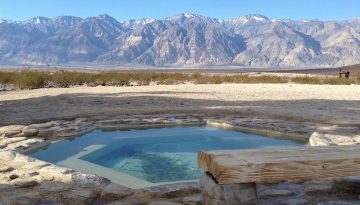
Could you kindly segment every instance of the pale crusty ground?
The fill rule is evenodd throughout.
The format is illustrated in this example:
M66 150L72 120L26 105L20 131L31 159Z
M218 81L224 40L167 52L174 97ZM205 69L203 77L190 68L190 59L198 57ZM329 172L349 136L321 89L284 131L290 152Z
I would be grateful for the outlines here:
M296 121L317 122L335 124L360 124L360 85L311 85L289 84L236 84L202 85L185 84L181 85L160 85L125 87L87 87L59 88L28 90L0 92L0 126L12 124L26 124L57 119L72 119L76 117L100 117L142 114L189 114L212 115L237 115L249 117L264 117L286 119Z

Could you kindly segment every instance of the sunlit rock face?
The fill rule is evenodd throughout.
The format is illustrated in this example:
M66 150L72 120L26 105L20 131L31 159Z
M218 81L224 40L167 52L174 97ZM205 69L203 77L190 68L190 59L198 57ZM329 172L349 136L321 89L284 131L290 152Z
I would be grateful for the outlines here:
M132 20L120 22L106 14L83 19L78 17L64 16L52 18L38 17L25 21L0 20L0 63L5 64L74 64L78 63L95 64L136 64L160 66L172 65L181 66L212 65L235 65L251 67L308 67L339 66L360 63L360 17L344 21L292 20L273 20L261 15L252 14L227 20L211 18L190 13L185 13L159 20L151 19Z

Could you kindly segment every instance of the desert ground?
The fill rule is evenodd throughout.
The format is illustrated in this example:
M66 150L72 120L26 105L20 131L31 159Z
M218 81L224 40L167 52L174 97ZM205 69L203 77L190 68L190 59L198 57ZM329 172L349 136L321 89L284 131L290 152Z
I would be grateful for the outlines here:
M258 117L305 122L350 125L358 124L360 119L360 85L311 85L289 84L235 84L203 85L183 84L181 85L161 85L118 87L84 87L23 90L0 92L0 126L15 124L25 124L60 119L73 119L79 117L90 117L122 116L142 114L183 114L220 115L237 115L254 118Z

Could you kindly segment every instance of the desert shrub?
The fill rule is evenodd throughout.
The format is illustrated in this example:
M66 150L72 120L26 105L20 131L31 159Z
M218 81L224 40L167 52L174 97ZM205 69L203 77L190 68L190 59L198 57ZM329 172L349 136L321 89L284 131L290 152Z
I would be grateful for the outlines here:
M326 77L306 76L289 78L291 77L272 75L260 75L238 74L223 74L191 73L143 72L103 72L95 73L71 71L44 72L38 71L23 70L10 72L0 71L0 84L11 84L21 89L32 89L45 87L49 86L54 87L67 87L81 85L98 86L96 85L111 86L127 86L133 83L140 85L149 85L151 82L159 84L176 84L190 82L197 84L210 84L233 83L285 83L292 82L302 84L330 84L334 85L360 83L360 73L356 76L350 79L334 77Z
M291 82L293 82L299 84L322 84L323 82L323 80L322 79L318 77L303 76L299 76L297 77L291 78Z
M243 83L285 83L289 82L289 79L286 77L270 75L262 75L256 76L244 75L243 77L238 80L241 80L245 82Z
M46 83L46 82L50 75L44 72L36 71L22 70L24 71L19 72L15 74L15 78L13 80L13 84L17 87L21 89L30 89L43 88Z
M215 76L210 76L209 81L208 83L211 84L219 84L224 83L224 81L222 77L218 75L213 75Z
M355 80L346 78L332 77L328 77L324 79L323 84L338 85L349 85L354 83L354 81Z
M93 74L86 73L82 72L76 72L62 71L58 71L54 73L53 73L50 79L48 80L50 81L56 85L58 87L67 87L71 86L80 85L89 84L93 82Z
M0 84L10 84L14 82L14 80L16 77L14 72L10 72L2 71L0 73Z

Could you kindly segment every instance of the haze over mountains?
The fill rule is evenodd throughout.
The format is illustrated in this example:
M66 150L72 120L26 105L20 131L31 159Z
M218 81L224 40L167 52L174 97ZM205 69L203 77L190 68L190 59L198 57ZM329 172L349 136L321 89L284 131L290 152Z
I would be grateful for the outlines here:
M137 64L157 66L188 66L211 65L235 65L249 67L323 67L340 66L360 63L360 18L343 21L295 20L273 20L261 15L249 15L227 20L216 19L189 13L185 13L161 20L150 19L132 20L120 22L108 15L103 15L83 19L78 17L64 16L53 18L36 17L26 21L0 20L0 64Z

